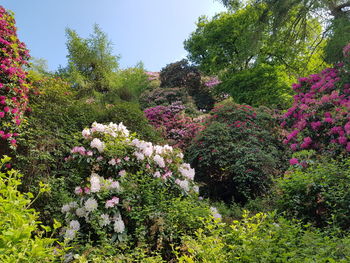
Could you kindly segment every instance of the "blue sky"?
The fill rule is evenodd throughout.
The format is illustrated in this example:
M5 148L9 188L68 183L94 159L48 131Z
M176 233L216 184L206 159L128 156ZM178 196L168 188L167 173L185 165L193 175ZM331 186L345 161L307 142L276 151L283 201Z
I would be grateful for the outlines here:
M60 65L65 66L67 53L65 44L66 40L65 31L66 27L76 30L79 35L87 38L92 31L94 23L99 24L103 31L107 33L109 38L114 43L114 54L121 55L120 64L122 68L133 66L140 61L144 62L146 70L158 71L167 64L181 59L186 56L186 52L183 48L183 42L196 27L195 23L200 15L214 16L214 14L225 10L221 4L214 0L89 0L2 0L0 4L7 9L12 10L15 14L18 30L18 34L21 41L25 42L32 56L36 58L42 58L48 61L49 70L55 70Z

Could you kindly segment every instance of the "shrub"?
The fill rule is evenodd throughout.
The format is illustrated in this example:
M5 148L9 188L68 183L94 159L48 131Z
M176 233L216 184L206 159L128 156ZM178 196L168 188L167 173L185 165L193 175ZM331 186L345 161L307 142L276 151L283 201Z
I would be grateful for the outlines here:
M334 156L343 153L350 152L350 143L349 139L350 131L349 113L350 97L350 77L348 69L343 63L338 65L334 68L329 68L324 70L318 74L311 75L305 78L300 78L298 84L293 84L293 88L296 92L293 105L283 116L282 126L288 128L290 132L284 141L285 144L290 144L291 149L295 151L306 149L314 149L321 153L325 153Z
M194 119L185 115L184 111L185 107L180 103L174 103L169 106L158 106L151 108L145 109L145 115L151 124L157 129L162 131L164 137L169 141L171 145L178 148L185 149L196 135L202 128L201 122Z
M320 227L330 226L328 225L339 227L343 229L350 229L350 214L349 210L350 200L350 168L350 162L347 158L343 161L328 160L328 158L324 158L313 164L309 162L308 167L304 168L298 163L294 164L294 169L286 173L285 177L277 180L276 190L275 195L278 209L285 212L289 217L295 217Z
M26 73L23 69L24 65L28 64L29 54L24 43L20 42L17 36L14 17L12 13L8 12L1 6L0 7L0 75L0 154L8 153L8 146L14 150L17 145L16 136L18 136L20 123L24 121L24 113L26 112L28 105L28 95L30 88L27 78Z
M209 209L195 201L197 188L193 181L194 171L188 164L183 163L181 152L167 145L161 146L140 140L131 135L123 124L116 125L112 123L105 125L94 123L91 129L84 129L82 133L85 139L84 146L74 147L72 151L72 155L67 158L73 165L80 168L81 183L75 189L76 196L73 201L63 206L61 211L65 214L68 225L64 233L66 240L76 239L82 243L86 243L90 240L98 244L105 242L123 242L129 240L133 246L140 244L148 244L149 248L161 249L169 242L179 239L179 235L183 233L189 233L193 228L197 228L202 224L198 216L209 216Z
M245 213L241 221L234 221L229 225L218 223L208 223L205 228L199 229L196 233L196 238L190 237L184 238L182 249L178 255L179 262L289 262L348 262L350 258L350 252L349 248L350 240L348 236L341 238L324 236L323 234L309 227L304 227L298 222L290 221L272 214L266 214L260 213L250 217Z
M54 239L44 237L45 230L40 230L40 227L48 230L49 228L42 226L38 220L38 215L35 210L29 208L33 201L33 195L29 193L22 194L17 188L21 183L20 179L22 176L18 171L8 168L6 172L0 172L0 261L9 263L16 262L52 262L59 254L59 250L53 248ZM5 156L0 162L0 170L4 170L5 164L11 159ZM42 187L41 192L46 191Z
M233 104L230 101L213 109L210 116L205 124L207 126L204 130L200 132L186 152L186 158L196 170L197 174L196 179L205 185L201 188L201 193L215 199L220 199L230 203L233 199L238 202L245 202L250 198L254 198L260 194L266 192L269 186L272 176L279 174L284 167L283 161L285 157L285 153L284 148L278 139L277 133L274 129L276 126L274 118L262 109L254 109L250 106Z

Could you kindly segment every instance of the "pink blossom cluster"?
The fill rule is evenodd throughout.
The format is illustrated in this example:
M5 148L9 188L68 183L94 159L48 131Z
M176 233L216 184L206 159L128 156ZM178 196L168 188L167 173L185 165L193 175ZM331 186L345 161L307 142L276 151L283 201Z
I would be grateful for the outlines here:
M200 131L204 128L201 123L201 120L197 121L194 119L185 115L183 111L185 107L182 104L174 103L168 106L158 106L146 109L144 112L146 117L149 121L151 125L158 129L162 132L164 137L170 141L173 146L178 148L185 149L196 135Z
M210 88L214 87L220 84L221 82L217 77L213 77L208 80L210 81L205 82L204 85Z
M148 80L151 81L155 80L159 80L160 73L158 72L146 72L144 73L148 76Z
M1 6L0 7L0 139L7 140L15 148L17 142L15 138L18 134L18 128L23 120L25 111L28 109L28 95L30 87L27 81L27 74L23 69L23 65L28 64L29 54L24 44L18 40L16 32L15 21L12 15Z
M312 149L331 152L335 153L341 151L350 152L350 93L349 72L342 63L334 68L325 69L321 73L312 75L304 78L300 78L298 82L292 86L296 93L293 105L283 116L281 126L287 128L289 131L284 141L285 144L289 144L291 149L294 151L305 149Z

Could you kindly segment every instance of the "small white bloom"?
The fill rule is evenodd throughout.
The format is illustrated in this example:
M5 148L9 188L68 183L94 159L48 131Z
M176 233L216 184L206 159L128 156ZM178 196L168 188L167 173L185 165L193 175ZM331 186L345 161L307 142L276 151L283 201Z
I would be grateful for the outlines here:
M70 223L70 228L77 231L80 229L80 223L76 220L72 220Z
M116 160L115 159L111 159L108 163L111 165L114 165L112 166L116 165Z
M70 207L69 204L66 204L62 206L61 211L62 213L66 213L70 211Z
M221 221L222 217L220 213L219 213L216 207L211 207L210 209L214 218L216 219L220 219Z
M76 230L68 228L65 233L64 238L67 240L73 240L75 238L76 234Z
M111 223L109 222L111 222L108 214L102 214L100 218L100 219L99 223L101 227L105 226L109 224Z
M121 170L118 174L123 177L124 176L126 175L126 171L125 170Z
M114 223L114 230L116 233L120 233L124 232L125 228L125 225L122 219L120 218L118 218Z
M157 154L157 156L156 154L153 158L155 162L156 162L159 167L163 168L165 167L165 163L163 157L161 157L161 156Z
M176 179L175 182L177 184L183 189L187 192L189 191L189 182L186 180L182 180Z
M88 212L84 209L86 208L77 208L75 213L77 213L75 214L79 217L85 217L87 213Z
M90 145L92 148L96 148L100 153L103 152L103 151L105 147L104 143L99 139L97 138L95 138L91 141Z
M95 210L96 208L97 210L98 205L97 201L93 198L89 198L85 203L84 208L85 206L86 211L91 212Z
M138 159L137 160L141 161L144 160L145 157L144 154L143 154L139 152L134 152L134 156Z
M158 171L154 173L154 177L159 178L161 177L161 175L159 171Z
M97 173L92 173L90 179L91 188L90 191L93 192L99 192L101 188L100 182L100 178Z
M86 138L90 137L91 134L90 129L85 129L82 131L82 135L85 139Z

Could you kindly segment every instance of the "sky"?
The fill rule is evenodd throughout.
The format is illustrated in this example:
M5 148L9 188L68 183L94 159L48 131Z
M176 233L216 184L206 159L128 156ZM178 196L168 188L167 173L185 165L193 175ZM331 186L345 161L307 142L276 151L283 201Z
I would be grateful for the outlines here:
M196 28L196 22L199 16L205 15L210 17L226 9L216 0L0 0L0 5L14 12L18 30L17 33L20 40L25 43L30 51L31 56L44 59L48 62L49 70L56 70L60 65L65 66L67 62L67 56L65 29L68 27L77 31L78 35L85 38L91 34L95 23L106 33L113 44L113 54L121 56L120 63L121 68L133 67L141 60L148 71L158 71L168 64L186 57L186 52L183 47L183 43Z

